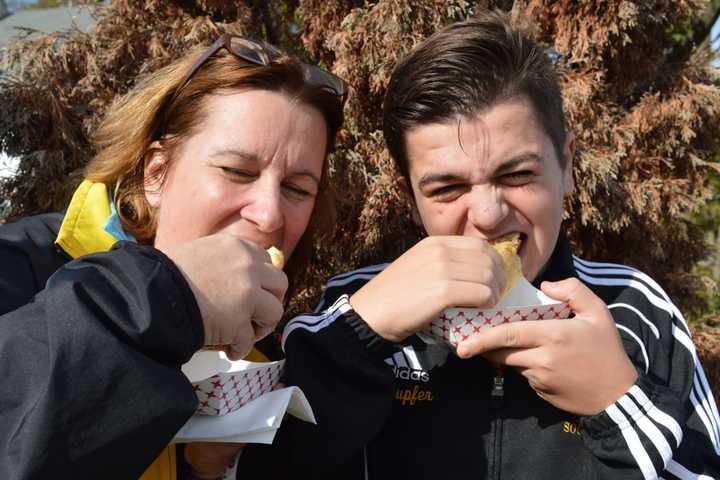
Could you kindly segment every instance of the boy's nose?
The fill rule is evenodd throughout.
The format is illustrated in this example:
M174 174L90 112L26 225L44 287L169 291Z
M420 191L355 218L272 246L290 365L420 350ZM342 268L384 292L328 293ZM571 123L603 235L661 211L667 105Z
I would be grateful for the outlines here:
M468 207L468 219L476 229L482 232L490 232L496 229L508 215L509 211L509 207L505 201L502 192L497 188L484 186L474 188L469 197L470 204Z

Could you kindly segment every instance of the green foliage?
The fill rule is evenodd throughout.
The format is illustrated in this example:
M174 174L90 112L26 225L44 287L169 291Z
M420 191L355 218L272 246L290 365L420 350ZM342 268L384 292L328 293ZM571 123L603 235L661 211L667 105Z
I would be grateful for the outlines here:
M709 246L710 253L708 257L697 264L694 271L696 275L703 279L703 288L699 291L699 296L706 304L705 308L697 308L691 312L690 320L697 322L716 323L720 324L720 173L712 172L710 176L710 184L713 188L714 194L707 204L701 208L695 217L695 223L701 228L705 235L705 240Z
M709 183L714 193L705 206L700 209L695 218L695 222L706 232L706 237L711 241L718 241L720 234L720 174L717 172L711 172L709 176Z

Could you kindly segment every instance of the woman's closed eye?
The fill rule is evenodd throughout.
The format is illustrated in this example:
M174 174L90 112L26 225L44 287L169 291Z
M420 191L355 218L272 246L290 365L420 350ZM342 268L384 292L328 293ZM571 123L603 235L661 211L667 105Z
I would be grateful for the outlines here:
M286 180L281 183L281 187L287 197L298 201L310 198L314 198L317 194L317 188L312 181L305 181L303 177L299 180ZM261 175L254 171L235 167L221 166L219 168L224 176L235 182L244 183L250 183L256 181Z
M283 189L290 198L298 200L313 199L316 195L316 188L299 184L300 183L289 182L285 182L281 185Z
M246 170L230 167L221 166L220 168L223 174L235 180L243 180L248 181L257 178L257 174L253 172Z

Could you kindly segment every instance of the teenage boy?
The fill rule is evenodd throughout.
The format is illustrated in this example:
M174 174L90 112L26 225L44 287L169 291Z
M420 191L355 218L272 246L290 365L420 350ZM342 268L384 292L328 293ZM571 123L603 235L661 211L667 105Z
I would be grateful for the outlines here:
M681 479L718 477L718 412L682 316L654 280L631 267L585 261L573 256L561 227L564 197L573 191L574 136L565 129L562 100L554 67L542 49L511 26L501 13L486 13L475 19L451 25L429 38L394 69L384 105L384 130L387 147L402 173L415 216L429 235L394 262L361 269L331 278L316 313L295 318L284 329L289 382L301 386L317 414L317 428L289 420L277 444L291 456L276 465L304 478L438 479L448 477L474 479ZM519 252L525 277L553 299L569 303L576 315L573 319L519 322L499 326L459 343L456 355L437 345L426 345L415 335L449 306L488 308L495 304L506 283L500 260L489 242L516 231L522 240Z

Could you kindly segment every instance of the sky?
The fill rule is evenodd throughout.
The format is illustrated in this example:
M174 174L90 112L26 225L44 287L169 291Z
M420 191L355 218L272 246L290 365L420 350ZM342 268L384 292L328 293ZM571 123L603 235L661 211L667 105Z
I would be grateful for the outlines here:
M0 178L8 177L13 175L16 169L17 161L7 156L4 152L0 151Z
M711 31L712 48L717 52L720 52L720 19L717 20ZM720 67L720 59L716 59L714 63L716 66Z

